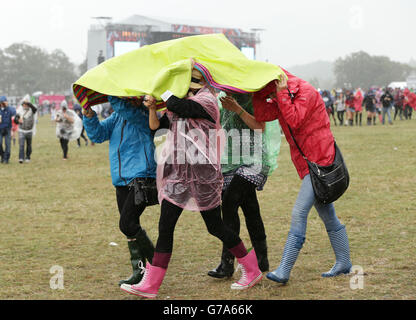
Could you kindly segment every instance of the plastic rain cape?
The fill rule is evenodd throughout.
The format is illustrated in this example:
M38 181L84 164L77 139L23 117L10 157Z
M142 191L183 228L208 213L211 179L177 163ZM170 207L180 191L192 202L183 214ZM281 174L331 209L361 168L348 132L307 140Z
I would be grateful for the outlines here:
M72 124L65 120L61 122L57 122L56 125L56 136L59 138L63 138L71 141L79 138L82 132L83 127L83 123L81 119L79 117L73 110L67 109L67 113L74 119L74 123ZM57 113L57 117L63 118L63 114L61 109Z
M192 67L190 57L196 61L195 67L202 72L210 85L223 91L245 93L259 91L271 81L286 75L278 66L263 62L250 60L222 34L212 34L208 35L191 36L149 45L108 60L88 71L78 80L73 85L74 94L79 102L84 108L106 102L108 95L123 97L142 97L147 94L154 96L160 102L161 96L168 89L179 98L183 98L187 94L191 78Z
M255 165L262 174L269 176L278 168L278 164L277 160L280 152L281 140L281 129L278 120L270 122L266 122L266 127L264 133L252 131L237 114L223 108L220 99L226 93L222 92L218 95L218 103L220 108L221 120L221 124L227 136L226 146L221 160L222 166L222 172L225 173L232 171L244 165ZM253 106L251 96L246 94L232 94L233 97L245 111L253 115Z
M161 153L158 157L157 178L157 186L160 204L164 199L186 210L195 211L207 211L219 206L221 202L221 195L223 184L223 179L221 171L221 152L223 148L219 109L217 99L208 87L204 87L194 96L188 99L198 102L216 123L203 119L183 119L168 110L167 115L170 121L170 127Z

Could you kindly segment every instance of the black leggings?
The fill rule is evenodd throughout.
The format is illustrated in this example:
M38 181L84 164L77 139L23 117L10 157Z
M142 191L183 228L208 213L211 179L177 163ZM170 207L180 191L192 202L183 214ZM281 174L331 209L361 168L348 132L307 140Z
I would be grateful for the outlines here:
M83 128L80 136L81 137L77 139L77 143L79 147L80 145L80 140L82 136L83 140L87 142L88 141L84 134L85 130L84 126Z
M60 141L61 147L63 151L63 156L66 160L68 152L68 147L69 141L68 139L60 138Z
M174 230L177 222L183 210L183 209L165 200L163 200L161 207L161 214L159 222L159 235L155 251L161 253L172 253L173 247ZM227 249L235 248L241 241L240 237L225 225L221 218L221 210L219 206L209 211L205 211L201 212L202 218L203 218L209 233L222 241Z
M237 234L239 235L240 231L240 221L238 213L238 208L241 207L244 215L248 232L252 243L263 241L266 239L266 235L264 226L260 212L260 208L256 192L256 186L252 183L241 177L242 176L235 175L227 189L223 194L222 211L224 223Z
M339 121L342 127L343 124L344 126L344 115L345 111L337 111L337 116Z
M136 205L135 202L135 195L134 188L126 187L116 187L116 191L117 203L120 215L119 227L121 232L128 238L132 239L141 231L140 218L146 207L144 204Z

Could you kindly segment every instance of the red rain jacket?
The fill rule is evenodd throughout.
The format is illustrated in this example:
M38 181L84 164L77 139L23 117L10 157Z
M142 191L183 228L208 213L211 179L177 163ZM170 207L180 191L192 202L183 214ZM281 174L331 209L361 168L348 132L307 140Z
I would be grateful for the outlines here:
M410 91L410 90L406 88L404 92L405 97L407 100L407 104L411 107L416 110L416 94ZM406 105L406 102L405 103Z
M364 98L360 90L358 90L354 97L354 105L355 109L357 112L361 112L362 110L362 105Z
M332 164L335 156L334 139L333 135L330 129L330 121L325 108L325 104L321 96L317 90L307 82L295 76L284 70L288 77L288 88L294 97L293 102L287 90L280 91L276 98L268 101L267 98L269 94L277 91L274 82L269 83L265 88L258 92L254 93L253 97L254 115L257 121L266 122L278 119L288 142L290 146L292 161L296 168L299 175L302 180L305 176L309 174L309 169L306 161L302 156L291 137L288 125L291 128L295 138L303 153L305 154L309 161L325 166Z

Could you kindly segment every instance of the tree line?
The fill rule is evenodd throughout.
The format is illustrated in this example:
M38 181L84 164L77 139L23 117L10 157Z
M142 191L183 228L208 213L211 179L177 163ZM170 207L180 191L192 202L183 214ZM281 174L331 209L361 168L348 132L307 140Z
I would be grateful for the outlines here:
M334 71L336 79L336 86L340 88L359 88L359 87L367 89L373 86L384 87L395 81L406 81L406 79L415 69L408 64L393 61L389 58L385 56L372 56L364 51L360 51L349 55L344 58L338 58L335 62L334 67Z
M85 71L85 64L78 66L71 62L68 56L62 50L57 49L50 53L38 47L23 43L15 43L4 49L0 49L0 94L5 94L9 96L21 96L39 91L44 93L65 94L71 91L71 84Z

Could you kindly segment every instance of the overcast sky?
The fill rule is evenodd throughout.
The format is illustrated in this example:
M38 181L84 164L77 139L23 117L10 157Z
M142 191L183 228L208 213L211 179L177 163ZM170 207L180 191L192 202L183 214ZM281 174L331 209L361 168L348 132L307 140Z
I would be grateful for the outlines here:
M109 16L119 20L134 14L157 17L167 17L179 22L190 20L217 26L241 28L245 30L252 28L264 28L259 54L261 59L286 67L321 60L332 61L339 57L361 50L378 55L385 55L396 61L407 62L412 58L416 58L416 1L412 0L230 0L199 1L195 0L111 0L17 0L9 1L1 0L0 37L0 48L4 48L16 42L24 42L41 47L49 51L59 48L63 50L74 63L80 64L86 56L87 48L87 30L94 21L91 17L98 16Z

